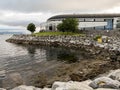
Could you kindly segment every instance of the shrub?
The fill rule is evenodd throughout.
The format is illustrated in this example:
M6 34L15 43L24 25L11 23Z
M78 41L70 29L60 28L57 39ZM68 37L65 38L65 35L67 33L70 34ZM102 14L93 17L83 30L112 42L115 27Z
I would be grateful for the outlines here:
M66 19L61 22L63 23L58 24L57 28L59 31L66 32L78 32L78 27L79 23L78 25L78 20L73 18L66 18Z
M32 33L34 33L36 28L34 24L33 23L29 23L31 24L28 24L27 29L29 31Z

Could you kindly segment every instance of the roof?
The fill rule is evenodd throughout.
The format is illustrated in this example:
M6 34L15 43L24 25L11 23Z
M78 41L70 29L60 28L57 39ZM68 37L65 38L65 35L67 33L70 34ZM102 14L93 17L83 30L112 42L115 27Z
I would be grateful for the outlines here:
M107 18L120 17L120 14L66 14L64 15L57 15L49 18L48 20L57 19L70 18Z

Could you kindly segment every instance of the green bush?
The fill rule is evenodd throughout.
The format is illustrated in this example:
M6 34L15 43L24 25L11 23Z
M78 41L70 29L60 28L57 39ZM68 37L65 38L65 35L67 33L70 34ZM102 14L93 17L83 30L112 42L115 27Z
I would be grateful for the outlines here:
M63 23L58 24L57 28L59 31L66 32L78 32L78 27L79 23L78 25L78 20L73 18L66 18L66 19L61 22Z
M36 28L35 25L36 24L31 23L29 25L28 23L27 30L30 31L32 33L34 33Z

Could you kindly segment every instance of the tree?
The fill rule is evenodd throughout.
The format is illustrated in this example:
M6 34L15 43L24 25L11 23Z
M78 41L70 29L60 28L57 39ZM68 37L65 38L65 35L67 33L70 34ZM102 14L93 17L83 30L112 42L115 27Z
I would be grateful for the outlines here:
M59 31L66 32L77 32L78 31L78 27L79 23L78 25L78 20L73 18L66 18L66 19L61 22L63 23L58 24L57 28Z
M31 23L29 25L28 23L27 30L28 30L32 33L34 33L36 28L35 25L36 24Z

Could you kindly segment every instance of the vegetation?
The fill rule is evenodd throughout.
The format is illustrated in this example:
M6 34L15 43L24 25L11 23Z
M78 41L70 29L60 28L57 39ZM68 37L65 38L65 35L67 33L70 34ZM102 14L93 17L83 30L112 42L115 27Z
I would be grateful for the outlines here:
M78 20L73 18L68 18L64 20L63 19L62 23L60 23L57 27L58 30L64 32L78 32L78 27L79 23L78 25Z
M77 33L71 32L38 32L40 33L35 33L32 35L41 36L55 36L62 35L66 35L79 36L84 36L84 34Z
M35 25L36 24L31 23L29 25L28 23L27 30L30 31L32 33L34 33L36 28Z

